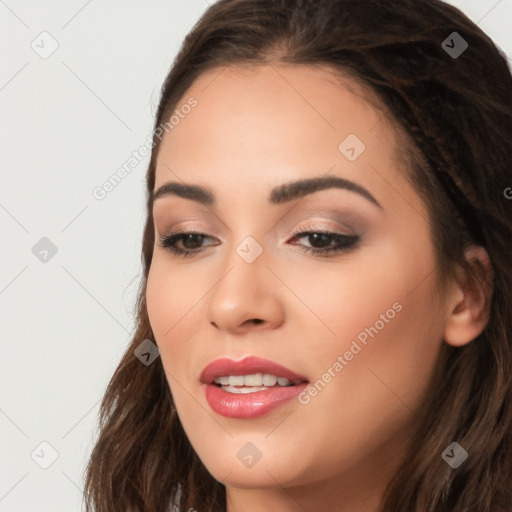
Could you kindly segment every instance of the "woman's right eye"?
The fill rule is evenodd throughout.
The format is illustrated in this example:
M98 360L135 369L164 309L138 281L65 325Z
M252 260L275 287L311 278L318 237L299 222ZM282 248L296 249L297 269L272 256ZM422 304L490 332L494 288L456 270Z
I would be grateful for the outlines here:
M160 246L178 256L189 256L201 251L201 245L203 240L210 237L204 233L196 232L178 232L173 234L163 235L160 239ZM184 248L179 248L176 244L180 241Z

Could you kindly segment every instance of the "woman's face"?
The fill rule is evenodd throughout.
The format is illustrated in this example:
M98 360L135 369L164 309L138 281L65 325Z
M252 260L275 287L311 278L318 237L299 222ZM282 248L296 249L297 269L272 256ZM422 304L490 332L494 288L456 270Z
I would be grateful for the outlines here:
M436 265L425 207L397 165L395 132L378 110L338 82L325 70L302 66L266 65L243 70L233 67L206 73L192 85L176 108L179 119L164 137L157 158L155 191L170 182L207 188L214 200L193 200L191 191L162 193L154 200L155 247L147 284L147 309L178 414L191 444L211 474L228 487L228 496L272 494L304 503L319 489L331 488L330 497L360 493L363 486L378 490L405 454L405 443L412 433L443 341L445 315L435 284ZM220 357L239 361L253 355L293 371L296 386L270 386L277 377L286 377L286 372L269 364L202 370ZM206 234L176 239L175 248L194 252L183 257L160 245L160 237L180 231ZM285 187L288 183L330 177L338 178L337 187ZM229 387L218 388L212 378L257 374L246 381L232 379ZM316 253L312 251L339 247L343 250Z

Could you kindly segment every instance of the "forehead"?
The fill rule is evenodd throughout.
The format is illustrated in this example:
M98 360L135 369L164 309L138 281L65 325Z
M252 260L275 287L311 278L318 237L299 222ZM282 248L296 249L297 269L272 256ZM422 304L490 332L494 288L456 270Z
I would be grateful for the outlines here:
M333 169L336 174L354 178L369 179L376 174L367 163L378 164L382 169L395 163L396 134L374 95L354 80L337 74L328 68L307 66L270 64L255 66L232 66L210 70L199 77L175 106L174 113L181 113L179 122L163 138L157 160L155 189L170 179L208 183L213 186L223 181L257 187L262 183L275 184L298 177L305 178L319 175ZM362 154L352 161L342 152L356 143L356 151ZM193 109L179 110L192 98L197 102Z

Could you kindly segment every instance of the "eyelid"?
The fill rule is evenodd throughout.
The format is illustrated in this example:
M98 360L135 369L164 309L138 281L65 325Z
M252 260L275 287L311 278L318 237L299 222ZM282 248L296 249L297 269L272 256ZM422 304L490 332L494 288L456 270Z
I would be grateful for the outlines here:
M314 231L317 232L324 232L335 233L340 235L353 236L358 236L359 234L356 230L346 225L341 228L338 222L337 227L333 226L326 225L325 221L309 221L304 224L301 224L292 230L292 236L304 232Z
M186 224L186 223L181 222L164 229L160 230L156 229L158 236L170 236L179 233L183 232L200 234L204 234L210 236L210 229L204 228L197 223ZM216 235L216 238L223 239Z

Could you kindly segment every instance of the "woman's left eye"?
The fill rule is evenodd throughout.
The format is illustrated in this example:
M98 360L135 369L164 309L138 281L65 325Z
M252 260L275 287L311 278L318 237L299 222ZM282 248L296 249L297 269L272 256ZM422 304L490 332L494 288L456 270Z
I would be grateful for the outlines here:
M355 235L347 235L330 232L305 231L293 235L291 241L303 238L307 238L310 246L299 244L292 244L299 246L300 250L322 256L329 254L336 253L346 252L354 248L359 241L359 236ZM198 232L179 232L173 234L165 235L160 238L160 246L174 254L180 256L191 256L202 251L202 242L206 239L211 239L208 235ZM181 243L183 248L178 247L176 243Z
M299 245L300 249L306 252L310 252L317 255L323 255L341 252L346 252L354 248L359 241L359 236L355 235L347 235L330 232L307 231L295 234L291 240L306 238L312 246Z

